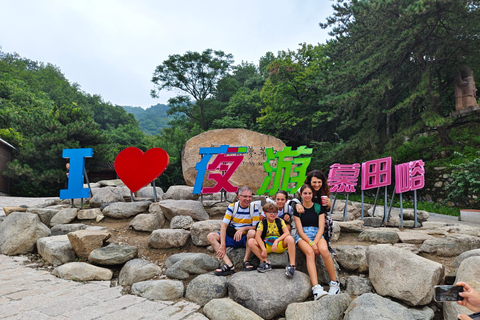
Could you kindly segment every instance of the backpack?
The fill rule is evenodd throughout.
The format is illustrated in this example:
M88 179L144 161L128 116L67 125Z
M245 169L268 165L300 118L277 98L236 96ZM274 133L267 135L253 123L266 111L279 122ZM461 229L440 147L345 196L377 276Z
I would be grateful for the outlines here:
M323 236L326 241L330 251L330 248L331 250L330 243L333 232L333 221L330 215L326 214L325 215L325 223L324 232ZM318 203L314 203L314 209L318 216L319 215L321 211L321 205Z
M263 230L261 235L261 239L264 240L266 236L268 227L268 222L266 218L259 222L263 224ZM281 223L281 219L279 218L275 218L275 222L279 231L280 235L280 237L283 233L282 225ZM259 223L257 226L257 230L258 228L258 227Z

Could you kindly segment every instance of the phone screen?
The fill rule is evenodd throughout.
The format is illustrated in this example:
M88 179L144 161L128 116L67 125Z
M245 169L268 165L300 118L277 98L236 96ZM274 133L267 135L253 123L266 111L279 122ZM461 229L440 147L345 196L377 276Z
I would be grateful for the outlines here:
M458 294L463 291L463 287L461 286L456 286L446 285L444 286L435 286L434 289L434 297L435 301L439 302L454 301L463 300L463 298Z

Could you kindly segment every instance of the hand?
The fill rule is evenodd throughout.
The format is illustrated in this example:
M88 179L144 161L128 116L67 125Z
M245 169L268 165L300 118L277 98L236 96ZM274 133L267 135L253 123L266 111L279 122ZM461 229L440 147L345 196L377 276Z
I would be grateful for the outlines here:
M262 259L266 259L267 257L267 250L266 249L262 249L261 256Z
M464 287L464 291L458 294L465 299L461 301L457 301L458 304L466 307L471 310L475 312L480 312L480 293L479 293L472 288L469 284L463 282L459 282L455 285L459 286L463 286ZM464 318L467 319L469 318Z
M234 240L236 241L240 241L243 235L244 228L243 227L239 229L238 229L235 234L234 236Z
M226 250L226 245L224 244L220 244L220 246L217 252L216 253L219 258L223 258L225 256Z
M312 246L312 250L313 249L316 256L319 256L320 254L320 253L319 249L316 243L315 242Z
M289 221L290 218L288 214L287 216L286 213L283 218L285 221Z
M301 214L305 213L304 212L304 207L300 204L296 204L296 211Z
M277 240L276 239L272 245L272 252L276 252L277 250L278 245L279 241Z

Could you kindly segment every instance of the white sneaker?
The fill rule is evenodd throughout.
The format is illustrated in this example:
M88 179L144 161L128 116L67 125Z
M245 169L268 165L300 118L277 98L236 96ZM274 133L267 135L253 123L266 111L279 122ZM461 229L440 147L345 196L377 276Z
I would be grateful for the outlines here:
M334 295L340 293L340 283L332 280L331 282L330 280L330 288L328 292L329 295Z
M314 300L317 300L324 296L328 294L323 288L320 284L318 284L313 287L312 286L313 297L314 295Z

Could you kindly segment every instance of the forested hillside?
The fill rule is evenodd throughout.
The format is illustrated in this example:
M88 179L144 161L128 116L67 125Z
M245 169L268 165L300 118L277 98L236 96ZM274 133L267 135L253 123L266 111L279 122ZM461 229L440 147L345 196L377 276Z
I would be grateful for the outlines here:
M146 134L152 135L159 134L162 128L166 127L170 119L167 114L168 106L163 104L157 104L145 109L140 107L124 106L121 107L128 113L132 113L137 121L138 121L140 130L141 130Z
M450 115L455 109L454 85L456 76L468 68L480 79L480 1L365 0L360 1L341 1L334 4L334 14L325 21L319 21L320 27L329 29L332 37L327 43L301 44L297 49L265 53L256 64L243 62L235 64L233 56L220 50L206 49L202 52L173 53L154 69L152 98L162 90L175 90L183 93L168 100L168 109L159 104L143 111L145 118L137 117L144 134L133 116L120 107L103 101L100 96L82 92L79 84L70 84L58 67L29 60L13 54L1 53L0 61L0 136L17 147L16 159L5 174L15 179L15 192L28 190L39 195L59 186L64 176L64 161L58 157L64 147L94 147L96 159L112 160L122 147L135 146L145 149L161 146L170 156L170 165L158 183L163 187L184 183L181 171L181 149L186 140L204 131L219 128L244 128L276 136L290 146L306 145L314 149L311 167L327 171L330 164L359 162L391 155L395 164L421 158L430 166L447 166L451 164L470 163L479 156L480 142L477 118L462 122ZM125 107L128 112L136 113L141 109ZM50 160L38 162L39 153ZM478 186L465 189L474 193Z

